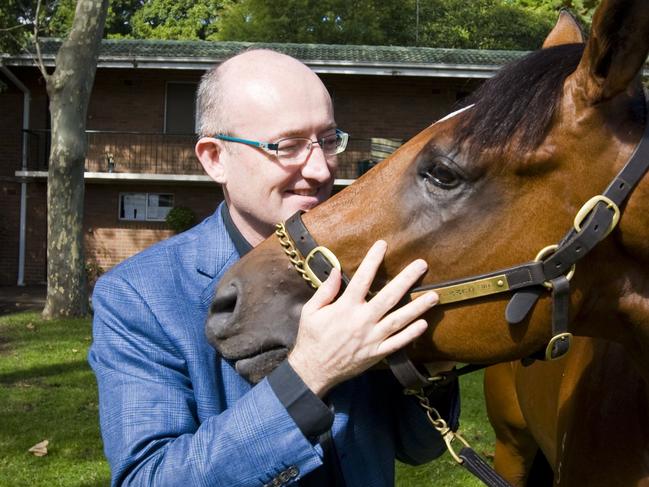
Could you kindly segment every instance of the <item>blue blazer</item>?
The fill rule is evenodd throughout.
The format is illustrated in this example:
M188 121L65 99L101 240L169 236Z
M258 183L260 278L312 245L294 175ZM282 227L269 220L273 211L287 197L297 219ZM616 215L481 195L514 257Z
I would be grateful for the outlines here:
M265 379L252 387L206 342L204 325L215 287L226 270L239 259L218 211L189 231L155 245L115 267L98 281L93 296L94 315L93 339L88 358L98 381L100 420L105 453L111 466L112 485L171 486L262 486L278 478L291 485L322 464L322 448L305 438ZM394 457L409 463L422 463L440 455L445 447L413 399L402 394L396 381L385 371L370 372L336 387L330 396L336 410L332 433L347 487L394 486ZM452 408L455 423L460 405L455 398Z

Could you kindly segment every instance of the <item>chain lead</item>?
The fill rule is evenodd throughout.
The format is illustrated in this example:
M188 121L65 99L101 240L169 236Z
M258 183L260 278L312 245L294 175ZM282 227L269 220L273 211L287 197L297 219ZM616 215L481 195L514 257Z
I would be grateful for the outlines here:
M463 464L464 460L458 456L452 446L452 442L456 439L466 447L471 448L469 443L459 434L452 431L445 420L441 416L437 409L431 406L429 401L422 391L406 390L406 394L412 395L418 399L420 405L425 411L429 421L435 430L439 432L442 437L451 456L459 464Z

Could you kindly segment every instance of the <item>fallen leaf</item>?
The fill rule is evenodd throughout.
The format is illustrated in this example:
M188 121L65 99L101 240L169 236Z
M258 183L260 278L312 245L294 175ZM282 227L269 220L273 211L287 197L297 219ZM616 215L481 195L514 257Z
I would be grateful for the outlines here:
M48 453L47 447L49 443L49 440L43 440L30 448L28 451L34 455L38 457L41 457L47 455Z
M35 327L32 322L29 322L26 326L26 328L30 330L34 330L35 328Z

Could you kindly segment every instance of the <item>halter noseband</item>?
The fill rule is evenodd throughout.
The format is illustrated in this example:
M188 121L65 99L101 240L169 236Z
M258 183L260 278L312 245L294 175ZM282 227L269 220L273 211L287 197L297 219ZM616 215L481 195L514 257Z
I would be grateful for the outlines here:
M576 263L584 257L613 230L619 221L621 212L620 208L649 169L649 106L645 106L645 128L641 139L631 157L602 194L594 196L585 203L575 216L573 226L558 244L545 247L538 253L533 261L485 274L416 287L409 290L408 294L411 300L426 292L435 291L439 296L439 304L453 303L506 292L514 292L506 308L505 316L508 323L517 324L525 319L543 292L549 290L552 298L552 337L542 353L532 357L552 360L562 357L569 349L573 335L568 331L569 313L570 280L574 274ZM298 211L285 222L276 224L276 233L285 252L296 269L315 290L327 278L332 268L342 269L333 251L317 244L301 220L302 211ZM393 372L405 388L420 389L438 378L425 377L410 360L403 349L386 358ZM349 278L343 274L344 286L349 282Z

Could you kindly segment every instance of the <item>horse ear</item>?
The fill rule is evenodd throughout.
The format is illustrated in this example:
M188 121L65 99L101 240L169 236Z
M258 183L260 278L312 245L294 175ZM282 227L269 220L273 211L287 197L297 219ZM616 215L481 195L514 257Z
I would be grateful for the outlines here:
M547 48L567 44L580 43L584 42L583 34L579 25L575 18L566 10L561 10L557 23L544 41L542 48Z
M591 34L576 73L576 81L581 87L588 103L593 104L610 99L626 90L635 79L645 62L649 49L649 7L646 0L603 0L594 15Z

